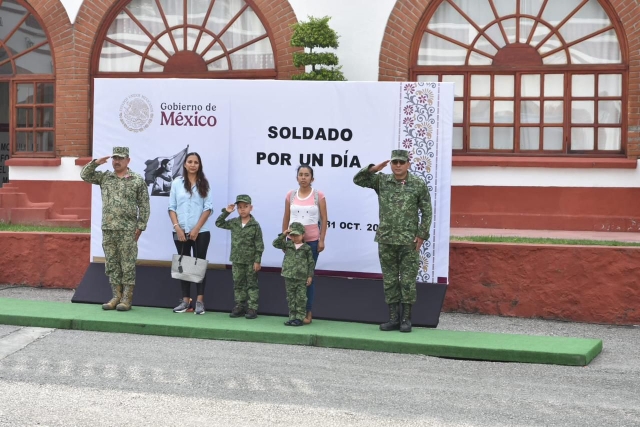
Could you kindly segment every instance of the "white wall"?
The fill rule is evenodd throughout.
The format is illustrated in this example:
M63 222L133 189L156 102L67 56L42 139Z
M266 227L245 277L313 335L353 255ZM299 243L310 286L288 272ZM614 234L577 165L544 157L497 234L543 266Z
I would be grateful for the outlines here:
M55 167L18 166L13 166L9 167L9 177L11 181L25 180L42 181L80 181L80 172L83 167L75 165L75 158L67 157L61 157L61 166Z
M498 186L521 187L599 187L603 188L614 187L635 188L640 186L640 169L584 169L570 168L566 169L558 168L535 168L527 167L523 168L507 167L454 167L452 175L452 186Z
M388 19L396 0L289 0L299 22L304 21L309 15L316 17L331 16L330 26L340 34L340 46L336 52L339 58L347 79L353 81L378 81L378 64L381 44ZM452 186L529 186L552 187L640 187L640 169L580 169L493 167L453 167ZM10 176L12 180L79 180L80 167L76 166L72 158L63 158L61 166L56 168L18 167L11 167ZM61 0L69 15L73 23L83 0Z
M298 21L306 21L308 16L320 17L331 16L330 26L339 34L340 49L336 51L347 79L354 81L378 81L378 64L381 44L388 18L395 4L396 0L289 0ZM69 16L71 22L74 23L83 0L61 0Z
M84 0L61 0L62 4L66 10L70 20L71 24L74 24L79 10Z
M611 187L626 188L633 188L640 187L640 169L590 169L532 168L497 167L454 167L452 174L452 186L481 186L546 187L594 187L607 188ZM10 180L80 181L80 173L81 167L75 165L75 158L63 157L60 167L10 167Z
M379 58L381 45L388 19L395 4L396 0L290 0L289 2L294 10L298 21L306 21L308 16L319 17L330 16L329 26L338 33L340 46L336 52L347 80L356 81L378 81Z

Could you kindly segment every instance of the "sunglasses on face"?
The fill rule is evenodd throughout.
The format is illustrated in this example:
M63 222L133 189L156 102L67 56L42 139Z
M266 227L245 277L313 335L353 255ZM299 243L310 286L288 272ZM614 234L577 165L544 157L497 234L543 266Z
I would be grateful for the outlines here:
M402 160L393 160L390 162L394 165L405 165L406 163L406 161Z

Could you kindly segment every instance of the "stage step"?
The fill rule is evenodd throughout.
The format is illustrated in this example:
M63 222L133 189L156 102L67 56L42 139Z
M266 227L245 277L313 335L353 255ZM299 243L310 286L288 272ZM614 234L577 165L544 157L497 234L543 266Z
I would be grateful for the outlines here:
M44 221L42 225L54 227L80 228L85 228L90 229L90 220L84 219L80 219L76 218L74 219L48 219Z
M286 317L260 315L257 320L232 319L227 312L221 313L207 311L204 322L201 316L187 315L177 315L169 309L134 306L130 312L103 311L99 304L85 304L0 298L0 323L10 325L137 334L297 345L423 355L460 359L581 366L588 365L602 350L602 340L553 336L544 336L437 330L415 327L411 333L405 334L395 331L382 333L376 325L314 319L312 324L301 327L288 327L282 324Z
M26 193L19 191L16 184L7 183L0 190L0 221L25 225L44 225L54 227L63 227L86 228L90 228L90 218L91 212L90 208L63 208L61 213L54 211L54 202L31 202Z
M23 207L29 203L27 197L25 193L11 192L0 192L0 207L7 209L8 208L14 208Z
M65 207L63 210L63 214L68 215L75 215L77 218L90 220L91 218L91 208L83 208Z
M15 224L35 224L42 223L48 219L49 219L49 207L23 207L21 208L11 208L11 222Z
M0 194L11 194L18 193L19 191L17 187L7 187L8 184L4 184L3 187L0 188Z
M50 219L72 220L76 220L79 219L77 215L69 214L61 214L57 213L52 210L50 213Z

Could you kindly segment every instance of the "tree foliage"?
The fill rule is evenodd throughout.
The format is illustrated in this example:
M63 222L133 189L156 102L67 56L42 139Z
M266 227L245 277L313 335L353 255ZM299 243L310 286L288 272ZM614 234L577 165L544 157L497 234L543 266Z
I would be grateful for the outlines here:
M323 80L342 81L346 80L341 70L342 66L338 66L338 58L336 54L329 52L314 52L314 49L320 49L337 48L339 44L338 40L339 36L334 30L330 28L328 23L331 18L327 16L319 18L309 16L307 22L300 22L292 25L293 33L291 40L291 46L305 48L305 52L293 52L293 58L294 66L298 67L305 66L311 66L311 71L292 76L293 80Z

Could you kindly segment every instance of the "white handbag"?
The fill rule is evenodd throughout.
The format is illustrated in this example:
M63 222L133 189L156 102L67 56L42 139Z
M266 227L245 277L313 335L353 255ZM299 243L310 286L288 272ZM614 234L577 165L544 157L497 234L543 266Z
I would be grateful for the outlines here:
M194 243L194 252L195 258L184 254L184 242L182 254L177 254L173 255L171 269L171 274L172 278L194 283L201 283L204 279L208 265L208 261L205 259L197 258L197 251Z

